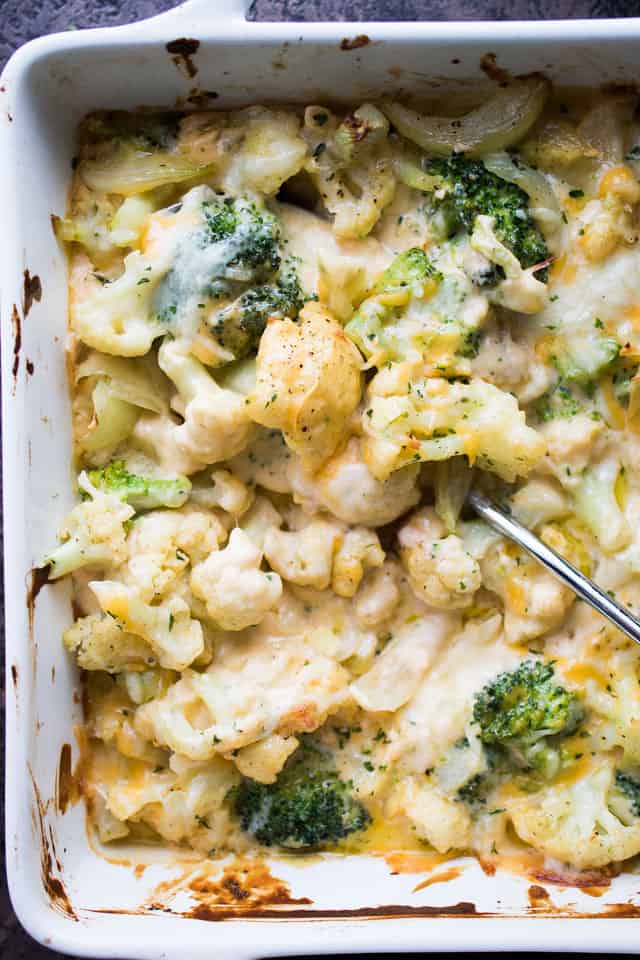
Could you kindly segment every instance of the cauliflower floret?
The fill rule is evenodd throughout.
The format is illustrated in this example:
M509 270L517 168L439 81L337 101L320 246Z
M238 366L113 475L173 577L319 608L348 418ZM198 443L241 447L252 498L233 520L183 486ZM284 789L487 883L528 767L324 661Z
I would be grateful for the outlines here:
M112 224L117 212L119 198L113 195L100 193L87 187L78 175L74 180L69 214L67 218L54 217L56 236L67 243L76 243L82 245L97 268L108 268L113 262L113 247Z
M343 597L351 597L355 594L367 568L380 566L385 559L377 535L364 527L356 527L345 532L342 525L333 521L317 519L298 529L286 531L274 527L267 531L264 540L264 554L271 567L279 573L284 580L300 586L324 590L331 584L334 592Z
M262 487L266 490L277 493L291 493L291 486L288 474L290 464L295 461L294 456L288 447L280 430L276 429L269 430L258 426L249 448L231 461L229 465L232 470L245 484Z
M128 561L121 573L122 578L127 585L135 588L141 600L147 603L164 596L173 588L181 577L189 561L188 555L176 546L176 534L181 518L174 516L172 511L155 511L137 518L130 532L130 553Z
M299 172L307 152L307 145L299 136L300 122L294 113L258 106L253 106L229 113L211 112L196 112L188 115L180 121L180 151L197 163L209 163L213 166L212 185L234 195L256 192L267 195L276 194L282 183Z
M294 257L301 286L307 296L317 295L319 299L341 323L348 323L357 305L373 285L377 276L388 264L392 254L373 236L354 240L337 240L331 225L326 219L300 207L285 203L275 203L272 207L284 229L288 240L287 249L289 256Z
M163 326L152 318L150 303L154 290L170 263L170 253L167 249L163 259L152 260L136 250L126 257L124 273L117 279L104 283L96 277L94 266L85 254L74 254L70 263L69 289L70 293L69 307L71 328L84 343L105 353L128 357L142 356L148 352L154 340L164 332Z
M238 631L259 623L268 611L276 605L282 593L282 582L277 573L261 572L262 552L241 528L235 528L231 533L227 547L223 550L211 553L209 557L193 569L190 582L194 595L204 601L210 617L224 630Z
M510 501L512 512L521 523L532 529L567 515L569 511L567 497L554 481L544 478L534 477L525 484L511 497Z
M421 495L418 485L419 465L410 465L393 473L384 481L376 480L363 458L362 441L359 437L351 437L345 448L335 453L315 475L304 469L298 459L290 461L289 476L293 490L294 501L314 513L320 505L340 520L352 524L361 524L369 527L386 525L396 519L419 501Z
M155 664L156 658L148 643L140 637L124 632L114 619L100 614L93 614L79 619L63 633L64 645L76 658L79 667L85 670L104 670L110 673L118 673L124 670L133 670L147 667Z
M630 169L624 165L609 169L604 175L598 187L599 198L588 203L582 213L581 221L582 225L578 243L580 248L587 259L592 262L600 262L612 253L621 243L630 245L636 243L638 238L637 229L634 224L634 207L640 200L640 185Z
M142 251L134 251L124 258L124 272L115 279L104 282L96 277L93 265L84 254L75 255L71 260L70 281L70 326L83 342L105 353L128 357L142 356L148 352L154 340L175 326L176 314L159 310L156 301L159 285L170 270L180 244L197 229L202 220L202 202L213 191L201 185L186 193L180 206L158 211L149 217Z
M240 780L234 765L221 758L215 758L204 764L192 763L181 758L172 757L169 769L145 769L125 770L108 792L107 805L110 812L122 821L146 823L170 843L186 843L205 854L217 848L224 849L233 830L232 815L224 801L228 793Z
M374 532L364 527L355 527L345 533L334 557L332 576L332 589L340 596L349 598L354 596L365 574L365 569L380 567L384 562L385 554L381 547L378 537Z
M386 815L393 818L403 816L407 818L414 827L419 838L427 841L440 853L446 853L452 850L464 850L471 847L472 837L472 823L470 815L463 803L451 799L426 778L407 777L393 790L386 807Z
M576 687L589 715L589 731L595 748L603 752L616 750L622 753L625 768L640 766L640 706L639 651L637 646L611 625L604 623L599 615L581 605L576 608L576 616L572 617L570 639L564 638L561 632L554 635L549 644L548 655L556 657L559 669L564 676L567 685Z
M181 597L174 596L155 606L145 603L140 597L137 589L118 582L105 580L92 582L90 586L104 612L116 619L125 631L130 632L146 640L152 649L160 665L166 668L181 671L199 657L205 651L202 627L198 621L191 618L189 606Z
M355 700L363 710L374 712L392 712L397 710L411 699L442 648L443 644L457 623L453 615L428 610L411 598L396 614L393 638L374 659L372 666L352 683L350 689Z
M361 391L360 356L356 348L346 337L341 327L322 306L310 301L301 312L298 321L285 320L270 322L261 339L257 359L257 382L248 409L252 418L263 426L281 428L288 446L302 458L304 464L317 467L331 455L347 432L349 419L359 403Z
M214 514L208 511L185 508L178 513L171 510L156 510L137 518L129 535L129 558L120 575L126 584L135 587L142 601L149 603L165 596L178 585L189 562L195 564L202 561L226 539L226 530Z
M490 548L480 563L483 584L500 597L504 604L504 626L505 638L509 643L518 644L542 635L560 624L575 598L573 592L562 584L522 550L502 540Z
M242 516L250 507L254 499L254 491L248 487L229 470L219 469L210 474L213 482L213 501L223 510L229 513L236 518Z
M234 753L233 760L238 770L244 776L261 783L274 783L288 758L299 745L299 740L293 736L284 737L275 734L257 742L245 747Z
M110 569L119 566L127 557L127 546L125 524L134 514L133 508L112 494L105 493L93 487L85 473L81 473L78 480L79 487L92 498L74 507L60 528L59 535L62 543L43 559L43 566L49 566L48 579L53 580L86 566Z
M218 757L203 764L192 763L181 758L173 757L170 764L175 776L170 785L165 787L164 795L155 802L152 798L135 813L131 814L129 820L146 822L162 837L171 843L187 844L206 855L217 849L226 849L234 829L233 817L225 799L230 791L238 782L238 775L232 764ZM116 806L115 789L109 796L110 806ZM145 800L143 792L139 799Z
M185 505L177 516L174 512L174 517L179 521L176 525L175 541L178 551L182 551L187 554L192 565L199 563L207 557L214 550L227 540L228 534L227 528L220 518L213 511L195 508Z
M524 415L513 396L482 380L472 379L468 383L447 381L436 377L425 380L412 378L414 365L397 364L397 369L383 369L371 382L362 422L365 435L364 454L367 464L377 479L384 480L395 470L412 462L445 460L463 453L473 462L509 481L527 474L544 453L544 439L526 424Z
M569 418L555 418L541 425L539 431L546 445L546 455L540 466L556 477L565 489L574 490L580 483L582 474L590 462L596 449L595 442L603 432L605 425L602 420L596 420L586 413L579 413Z
M124 686L105 673L98 671L89 673L86 680L87 694L87 708L86 721L87 735L117 749L122 758L129 758L155 765L164 762L165 753L155 747L134 728L135 705L128 696ZM108 777L101 778L103 783L106 779L114 780L110 771Z
M561 775L558 782L533 793L506 791L500 805L506 807L516 832L521 839L546 855L571 864L580 869L597 868L630 858L640 852L640 818L628 825L612 812L610 795L614 784L615 775L614 760L602 757L593 759L584 757L578 770L569 770L566 779Z
M177 387L178 396L172 404L184 420L178 424L169 418L150 414L140 417L133 432L133 437L144 449L149 448L160 464L184 474L191 474L208 465L233 457L246 447L251 438L253 430L244 399L238 392L220 387L199 361L184 352L178 341L163 342L158 354L158 364Z
M584 471L574 489L574 508L577 515L591 530L603 550L608 553L616 553L628 545L633 535L633 524L629 522L619 504L616 491L619 478L624 475L624 471L615 454L604 458L592 467Z
M337 710L347 695L348 673L331 659L320 654L298 638L253 638L246 643L238 642L218 651L213 663L202 674L188 669L163 698L143 705L136 713L135 724L140 735L191 759L204 761L218 754L227 754L276 734L285 737L301 732L311 732L323 723L330 712Z
M400 591L398 585L399 574L395 564L386 561L381 568L374 570L368 575L358 591L355 600L355 612L358 622L364 627L372 627L382 623L392 616L400 600Z
M398 534L402 562L408 574L411 587L417 596L429 605L442 609L462 608L470 605L477 590L481 585L481 573L477 560L466 550L462 538L453 534L445 536L445 527L432 508L428 507L416 512Z
M249 509L241 518L239 525L249 538L260 551L264 551L264 544L267 533L273 528L279 528L283 521L282 517L267 497L262 495L258 495Z
M118 682L122 684L133 704L139 705L153 699L164 695L171 684L177 680L178 676L176 672L157 667L148 669L132 671L124 671L118 674Z
M302 134L309 146L310 155L305 164L305 169L318 189L325 207L334 217L334 233L341 239L365 237L377 223L383 210L394 198L396 180L388 150L389 123L381 112L373 105L364 103L361 107L345 117L339 126L332 112L320 106L310 106L306 108Z
M521 313L534 314L543 309L549 299L546 285L534 277L537 266L524 270L515 255L497 239L493 230L495 221L493 217L481 215L476 218L469 245L475 250L503 269L505 277L490 294L490 299L495 303Z
M471 356L490 307L487 297L480 292L460 264L461 256L457 245L444 245L429 259L421 247L415 246L400 253L376 280L345 328L345 332L357 345L369 364L381 368L388 362L415 360L422 362L423 375L469 376Z
M301 586L309 586L321 590L327 588L331 581L334 558L342 537L342 527L334 522L317 520L298 530L288 532L273 528L267 532L264 542L264 554L271 567L285 580Z

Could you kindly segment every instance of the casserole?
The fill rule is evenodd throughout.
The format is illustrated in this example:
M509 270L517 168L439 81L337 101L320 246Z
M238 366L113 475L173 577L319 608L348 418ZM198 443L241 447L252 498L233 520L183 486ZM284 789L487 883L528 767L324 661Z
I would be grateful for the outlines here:
M7 841L11 894L20 919L34 936L62 950L93 956L172 957L171 940L180 938L179 954L207 956L214 936L220 953L239 958L271 953L438 949L571 949L588 937L589 949L634 950L634 876L621 874L607 890L552 888L504 873L486 879L478 863L468 860L432 874L431 883L415 889L423 877L402 872L403 863L361 857L270 860L268 866L210 868L163 853L150 864L148 852L123 850L117 862L95 853L85 835L83 806L71 804L81 778L72 728L83 719L75 677L57 640L72 618L66 585L44 588L33 567L53 538L57 519L71 507L70 439L59 426L70 422L62 347L66 265L49 226L50 215L64 213L76 124L89 109L165 105L187 100L224 107L262 101L363 98L404 89L424 94L478 84L483 56L495 52L500 67L518 72L541 70L560 86L634 83L635 20L620 23L416 25L410 41L401 25L358 26L359 34L343 25L246 25L238 3L218 3L214 22L209 4L193 2L144 25L35 41L12 59L3 81L3 153L7 167L3 185L6 246L3 307L5 512L7 608Z

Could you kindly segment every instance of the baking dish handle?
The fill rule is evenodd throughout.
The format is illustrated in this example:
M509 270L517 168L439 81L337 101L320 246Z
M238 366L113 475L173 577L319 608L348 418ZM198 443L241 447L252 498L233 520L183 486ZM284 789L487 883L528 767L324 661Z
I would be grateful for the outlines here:
M164 26L173 22L184 29L196 20L200 22L225 24L234 23L246 23L246 15L251 5L252 0L183 0L185 1L163 13L128 26L128 30L139 28L147 29L151 25L157 24Z

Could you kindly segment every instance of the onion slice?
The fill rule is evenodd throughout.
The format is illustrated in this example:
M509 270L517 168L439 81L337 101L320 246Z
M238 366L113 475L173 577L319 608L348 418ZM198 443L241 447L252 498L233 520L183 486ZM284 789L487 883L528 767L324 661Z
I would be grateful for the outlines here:
M391 122L401 134L431 154L446 156L454 152L463 152L471 156L478 156L486 152L498 151L517 143L527 132L539 117L550 89L550 83L542 76L535 75L514 80L504 87L499 88L495 95L480 106L461 117L436 117L423 115L395 101L384 99L379 106Z
M531 202L529 212L545 234L554 234L562 225L562 212L558 199L549 182L544 175L519 161L515 161L510 155L505 152L487 154L482 158L485 167L492 173L506 181L515 184L527 194Z
M115 193L127 197L146 192L169 183L181 182L212 173L215 165L197 163L184 154L176 152L153 151L141 150L127 144L113 143L110 150L102 150L97 157L81 161L79 172L83 181L91 190L107 193Z

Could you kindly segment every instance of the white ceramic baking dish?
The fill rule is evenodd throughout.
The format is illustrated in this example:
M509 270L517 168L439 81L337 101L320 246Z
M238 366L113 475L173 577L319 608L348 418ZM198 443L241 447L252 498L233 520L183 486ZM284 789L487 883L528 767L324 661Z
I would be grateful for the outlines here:
M243 0L192 0L170 13L131 27L62 34L37 40L16 53L2 78L1 207L4 222L1 264L7 707L7 856L11 898L20 920L34 937L63 951L91 957L172 958L248 958L273 954L514 949L636 952L640 930L640 879L624 873L602 894L537 882L503 873L487 877L475 861L461 861L456 877L415 890L423 877L394 871L384 859L333 856L269 861L272 879L257 870L249 877L230 867L220 883L220 867L180 863L174 850L161 854L144 872L133 869L139 854L131 850L114 863L93 850L86 834L83 804L67 804L71 770L77 754L74 726L82 720L76 676L59 640L71 617L69 589L64 583L38 591L30 570L55 536L56 525L71 503L69 412L63 353L66 319L65 261L52 232L49 216L65 211L76 124L89 109L174 104L194 95L223 108L259 101L358 99L401 89L428 93L484 83L480 57L493 51L500 65L515 72L542 70L560 85L628 84L639 79L640 20L509 23L265 24L245 22Z

